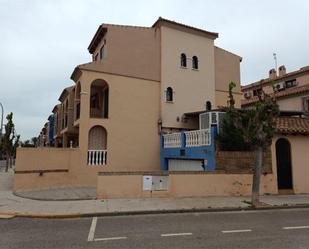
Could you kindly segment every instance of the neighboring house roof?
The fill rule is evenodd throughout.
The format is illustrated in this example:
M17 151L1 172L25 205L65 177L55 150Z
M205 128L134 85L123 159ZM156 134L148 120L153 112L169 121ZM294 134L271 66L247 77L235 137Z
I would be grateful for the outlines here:
M299 74L303 74L304 73L309 72L309 66L304 66L306 67L303 67L298 70L288 73L285 74L281 76L279 76L274 79L273 80L268 78L260 80L250 84L243 86L241 86L242 91L244 91L254 87L258 87L267 85L268 84L272 81L276 82L279 81L280 81L291 76L295 76Z
M283 134L296 134L309 135L309 120L308 118L290 117L280 117L276 119L276 124L277 132Z
M74 88L76 86L72 85L74 86L67 87L63 90L58 100L62 102L64 101L64 100L67 96Z
M50 114L47 120L51 121L53 119L54 115L55 114L51 114L51 116Z
M58 105L55 105L52 111L52 113L56 113L57 111L61 106L61 104L56 104Z
M276 92L275 94L275 97L279 99L284 97L291 96L304 93L309 92L309 84L307 85L296 87L294 87L286 89L283 91ZM254 96L248 99L242 99L241 101L241 105L242 107L254 104L255 103L259 101L258 96ZM269 94L272 96L274 95L274 94Z

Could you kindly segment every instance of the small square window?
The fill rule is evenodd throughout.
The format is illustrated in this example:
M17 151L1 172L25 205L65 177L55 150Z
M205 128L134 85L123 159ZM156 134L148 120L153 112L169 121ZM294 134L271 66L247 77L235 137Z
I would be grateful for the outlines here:
M286 81L285 84L286 88L289 88L297 85L296 80L297 79L293 79L293 80Z
M262 89L260 88L258 89L253 90L253 95L256 96L261 96L262 92Z

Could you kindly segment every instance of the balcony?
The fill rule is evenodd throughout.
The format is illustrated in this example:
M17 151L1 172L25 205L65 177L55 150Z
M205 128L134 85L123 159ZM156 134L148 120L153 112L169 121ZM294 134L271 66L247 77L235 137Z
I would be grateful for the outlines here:
M197 130L180 133L167 134L163 135L163 148L179 148L183 146L184 147L190 147L209 146L211 143L211 138L210 131L209 129L205 129L203 130Z
M93 118L107 118L107 117L101 108L90 108L90 117Z
M195 162L200 162L200 163L206 171L211 171L215 169L215 144L214 140L216 132L216 127L212 127L209 129L204 129L189 131L185 131L177 133L165 134L161 136L161 149L160 153L161 167L162 170L169 170L170 163L181 160L183 164L188 164Z

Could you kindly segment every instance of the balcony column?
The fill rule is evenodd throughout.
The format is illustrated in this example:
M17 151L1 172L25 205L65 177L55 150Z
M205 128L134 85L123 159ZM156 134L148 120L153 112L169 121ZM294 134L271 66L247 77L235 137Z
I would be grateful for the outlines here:
M62 137L62 146L63 148L67 148L68 146L68 138L66 133L64 133Z
M215 140L217 133L217 128L216 126L212 126L210 129L211 143L207 150L210 152L206 155L208 155L206 159L206 161L204 161L205 165L204 164L205 170L206 171L215 171L216 167L216 138Z
M181 133L181 147L184 148L186 147L186 140L185 131L187 130L182 130Z
M163 170L168 170L168 161L165 157L164 139L163 135L161 133L160 138L160 169Z
M87 161L88 141L88 135L90 127L89 126L89 122L90 100L90 83L91 81L85 77L85 80L84 80L80 82L81 86L80 99L80 109L79 130L79 146L81 153L81 164L83 165L87 165ZM83 74L83 76L86 76L84 73Z

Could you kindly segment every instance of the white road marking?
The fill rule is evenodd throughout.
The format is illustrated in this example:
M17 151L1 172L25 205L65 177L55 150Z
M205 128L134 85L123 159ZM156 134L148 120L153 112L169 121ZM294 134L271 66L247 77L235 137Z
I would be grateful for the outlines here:
M296 226L294 227L284 227L282 228L286 230L299 229L309 229L309 226Z
M221 232L224 233L237 233L246 232L250 232L253 230L249 229L243 229L241 230L226 230Z
M161 234L161 237L165 237L178 236L188 236L193 234L191 233L172 233L168 234Z
M88 241L94 241L95 230L96 228L97 221L97 217L93 217L89 232L88 237Z
M127 237L111 237L109 238L97 238L93 240L96 241L103 241L114 240L118 240L127 239Z

